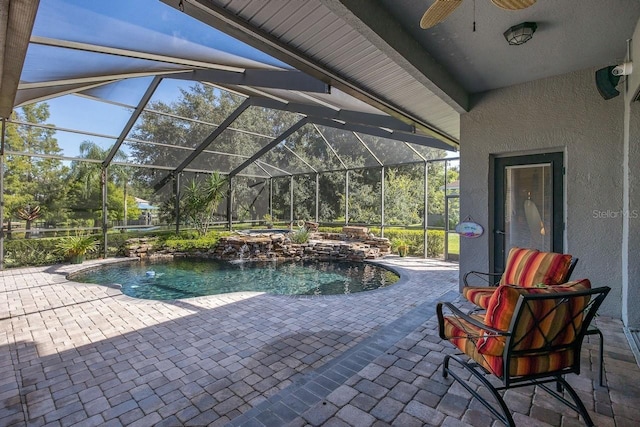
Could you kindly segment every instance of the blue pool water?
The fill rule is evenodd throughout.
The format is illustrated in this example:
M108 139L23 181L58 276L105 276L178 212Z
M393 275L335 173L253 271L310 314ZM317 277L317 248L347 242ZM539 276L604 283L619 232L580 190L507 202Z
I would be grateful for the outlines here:
M151 262L136 262L115 264L74 274L70 278L75 281L100 284L120 284L123 293L132 297L157 300L178 299L242 291L264 292L281 295L321 295L348 294L386 287L398 281L399 275L384 268L368 263L340 262L263 262L231 263L223 261L207 260L179 259L173 261Z

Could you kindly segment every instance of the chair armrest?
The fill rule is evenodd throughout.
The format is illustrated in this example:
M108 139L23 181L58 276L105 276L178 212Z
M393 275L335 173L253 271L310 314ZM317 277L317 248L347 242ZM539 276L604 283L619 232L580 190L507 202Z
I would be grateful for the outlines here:
M438 330L440 338L447 339L444 333L444 320L443 307L446 307L456 317L460 318L469 323L493 335L506 336L512 335L510 332L497 329L489 326L479 321L475 318L463 312L451 303L447 302L438 302L436 310L439 326Z
M465 273L463 277L463 282L465 286L473 286L468 283L468 279L471 275L471 277L476 277L483 281L486 285L491 286L497 286L499 282L499 278L503 275L500 273L490 273L475 271L470 271Z

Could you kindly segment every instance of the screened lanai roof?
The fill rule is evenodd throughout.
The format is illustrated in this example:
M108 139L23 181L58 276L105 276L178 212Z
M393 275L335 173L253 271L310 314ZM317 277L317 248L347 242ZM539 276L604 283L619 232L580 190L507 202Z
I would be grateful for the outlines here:
M28 44L13 105L15 112L7 123L53 132L60 149L54 153L37 151L35 147L6 147L7 154L56 157L67 160L82 158L96 162L153 168L159 190L178 172L212 172L265 178L301 174L422 162L444 154L442 150L452 150L444 142L422 134L411 126L315 78L309 76L157 0L114 0L107 2L76 0L40 0ZM86 143L99 147L101 158L87 158ZM47 117L34 113L33 105L45 105L49 108ZM38 4L28 0L14 0L11 5ZM9 93L3 73L2 97Z

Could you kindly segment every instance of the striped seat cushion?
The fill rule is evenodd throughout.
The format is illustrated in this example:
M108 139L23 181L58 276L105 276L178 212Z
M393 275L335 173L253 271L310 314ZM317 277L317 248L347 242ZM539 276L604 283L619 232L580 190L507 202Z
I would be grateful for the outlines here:
M537 286L541 284L550 285L556 285L564 282L570 267L572 256L567 254L561 254L550 252L541 252L537 250L514 247L509 252L506 268L498 285L510 284L525 287ZM495 290L495 286L482 287L470 286L465 286L462 290L463 297L481 309L487 309L489 301Z
M489 300L497 288L498 287L492 286L487 287L473 286L464 286L462 292L464 298L480 308L485 309L488 307Z
M502 354L496 355L479 353L477 343L485 333L485 331L461 319L453 317L445 317L444 331L448 340L467 355L480 364L488 371L501 378L504 372L504 360ZM511 377L547 372L560 367L569 366L574 362L574 354L570 350L548 354L518 357L512 357L509 372ZM482 316L473 316L479 319Z
M530 309L524 311L517 328L514 332L515 336L521 335L514 350L538 348L545 343L545 337L553 337L552 344L559 345L570 342L575 337L575 330L581 322L581 316L575 317L586 305L590 301L588 297L577 299L572 299L570 305L560 307L548 316L555 306L555 300L528 301ZM520 294L558 293L591 289L591 285L589 279L581 279L560 285L535 287L528 288L511 285L499 286L490 299L483 323L490 327L504 331L508 331ZM503 336L490 336L481 338L477 344L479 353L493 355L502 355L506 340ZM537 322L541 325L532 332L532 326ZM574 316L572 328L568 323Z
M509 251L505 270L498 285L512 284L527 287L535 286L539 284L554 285L564 283L571 263L572 256L568 254L561 254L550 252L541 252L537 250L514 247Z

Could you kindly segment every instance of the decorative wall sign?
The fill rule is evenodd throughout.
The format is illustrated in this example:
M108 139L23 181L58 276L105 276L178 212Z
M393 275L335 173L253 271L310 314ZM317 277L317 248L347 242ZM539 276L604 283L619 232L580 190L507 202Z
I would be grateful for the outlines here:
M460 236L468 238L476 238L482 235L484 231L483 227L479 224L473 221L471 217L467 217L465 220L456 225L455 230Z

